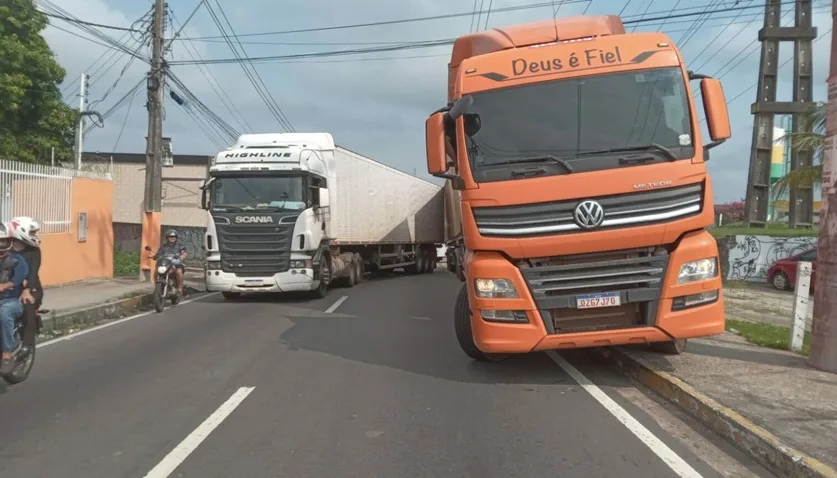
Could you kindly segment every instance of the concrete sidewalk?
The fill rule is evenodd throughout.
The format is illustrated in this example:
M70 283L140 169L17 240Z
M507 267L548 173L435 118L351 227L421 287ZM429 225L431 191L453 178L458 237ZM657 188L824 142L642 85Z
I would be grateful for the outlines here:
M791 353L752 345L740 337L727 332L720 336L690 341L686 353L678 356L666 356L652 352L644 346L602 349L599 353L615 360L618 365L639 381L665 397L782 477L837 476L837 375L817 371L808 366L805 357Z
M153 284L139 281L135 278L112 278L94 279L66 285L46 288L42 308L49 311L43 316L44 325L41 340L70 332L101 321L120 318L150 308ZM204 291L203 271L187 270L185 281L185 293L189 295Z

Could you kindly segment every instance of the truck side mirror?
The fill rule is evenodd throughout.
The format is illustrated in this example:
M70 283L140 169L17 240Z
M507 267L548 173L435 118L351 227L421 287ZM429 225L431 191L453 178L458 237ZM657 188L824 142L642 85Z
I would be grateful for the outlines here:
M318 196L319 206L322 208L329 207L329 190L326 188L318 188Z
M427 167L428 173L434 176L444 175L448 170L446 156L444 126L444 118L446 113L442 112L437 112L429 117L426 121L426 151Z
M716 146L720 144L731 137L731 131L726 100L719 80L709 77L701 79L701 91L710 138L712 139L712 144L707 145L706 149Z
M208 197L208 190L204 188L201 192L201 203L200 207L205 210L209 210Z

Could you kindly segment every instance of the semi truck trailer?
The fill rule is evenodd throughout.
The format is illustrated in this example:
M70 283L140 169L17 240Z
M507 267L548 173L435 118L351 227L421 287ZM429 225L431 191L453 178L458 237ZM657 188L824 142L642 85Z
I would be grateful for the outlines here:
M204 246L206 250L206 287L208 291L219 291L228 299L237 298L243 293L309 292L324 298L330 285L340 283L350 288L362 280L365 272L389 271L401 268L413 273L427 273L437 268L436 247L444 242L443 188L336 145L330 133L241 134L235 145L216 155L203 184L201 203L208 215Z
M712 184L706 168L710 150L730 137L728 114L721 84L715 79L688 70L676 45L663 33L627 33L618 15L570 17L503 27L462 36L454 41L448 75L448 103L430 116L425 123L428 173L446 180L445 195L454 201L447 205L446 235L448 267L464 281L453 310L456 336L463 351L475 360L498 360L510 354L543 350L645 343L665 353L682 353L688 339L718 334L724 331L723 297L716 242L705 229L714 222ZM709 141L703 142L699 112L691 96L690 83L699 82Z

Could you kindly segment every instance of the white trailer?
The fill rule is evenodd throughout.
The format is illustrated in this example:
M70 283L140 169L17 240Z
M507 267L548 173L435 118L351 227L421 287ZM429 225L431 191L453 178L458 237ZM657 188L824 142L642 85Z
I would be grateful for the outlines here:
M417 178L336 145L329 133L243 134L234 146L217 154L203 187L202 206L210 214L205 238L207 291L221 291L228 299L246 292L278 292L311 291L322 298L335 279L350 288L361 280L365 271L375 272L403 268L413 273L429 273L436 268L436 246L445 242L444 221L444 196L441 187Z

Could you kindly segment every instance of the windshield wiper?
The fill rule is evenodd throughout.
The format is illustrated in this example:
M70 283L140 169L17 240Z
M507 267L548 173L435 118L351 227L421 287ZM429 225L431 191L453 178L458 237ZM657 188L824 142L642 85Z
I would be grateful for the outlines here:
M509 164L529 163L544 162L552 162L560 165L564 167L568 173L573 173L575 172L571 165L565 160L561 158L551 155L544 155L542 156L536 156L525 158L519 158L513 161L510 161Z
M669 160L677 160L678 158L670 149L657 143L651 143L646 145L606 149L582 152L577 155L579 156L600 154L617 152L640 151L649 151L654 150L664 153Z

